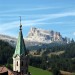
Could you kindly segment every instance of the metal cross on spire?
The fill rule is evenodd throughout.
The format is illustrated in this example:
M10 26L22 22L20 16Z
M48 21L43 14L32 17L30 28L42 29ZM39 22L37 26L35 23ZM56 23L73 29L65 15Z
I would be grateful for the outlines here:
M21 15L20 18L20 30L22 30L21 18Z

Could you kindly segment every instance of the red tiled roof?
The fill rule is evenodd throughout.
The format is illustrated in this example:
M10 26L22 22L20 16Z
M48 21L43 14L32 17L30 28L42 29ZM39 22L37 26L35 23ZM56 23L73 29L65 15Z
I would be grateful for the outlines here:
M0 73L3 73L8 71L6 67L0 67Z
M15 75L15 73L7 68L3 66L4 67L0 67L0 73L8 72L8 75Z

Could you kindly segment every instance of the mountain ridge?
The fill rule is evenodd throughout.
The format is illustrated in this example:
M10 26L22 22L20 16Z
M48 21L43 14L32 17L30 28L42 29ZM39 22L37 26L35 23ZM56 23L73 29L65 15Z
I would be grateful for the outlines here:
M52 30L46 30L33 27L32 27L29 32L27 37L25 39L30 41L42 43L49 43L58 42L69 43L70 41L70 39L66 37L67 38L63 38L61 34L59 33L61 32L56 32Z
M47 30L39 29L34 27L32 28L31 28L29 32L27 37L25 38L24 38L26 46L26 47L31 46L41 46L43 44L58 43L66 43L66 44L70 42L71 41L67 39L69 38L63 38L61 34L59 33L61 32L56 32L52 30L48 31L50 30ZM17 38L11 36L0 34L0 40L3 40L7 42L11 45L15 47L16 45Z

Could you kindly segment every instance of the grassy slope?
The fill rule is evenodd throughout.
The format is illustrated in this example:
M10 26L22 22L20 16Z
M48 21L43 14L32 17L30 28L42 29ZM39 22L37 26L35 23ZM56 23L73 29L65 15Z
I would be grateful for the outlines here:
M46 70L42 70L42 69L30 66L29 67L29 73L30 71L32 75L54 75L52 73ZM12 66L14 65L10 64L11 67L14 67Z
M37 68L30 66L29 67L29 71L30 71L32 75L52 75L52 73L45 70L44 70Z

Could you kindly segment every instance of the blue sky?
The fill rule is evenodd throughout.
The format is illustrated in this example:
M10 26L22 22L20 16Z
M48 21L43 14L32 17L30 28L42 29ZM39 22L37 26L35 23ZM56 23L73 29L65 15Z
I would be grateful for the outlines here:
M48 30L52 30L60 32L63 37L65 37L65 36L70 38L74 38L75 40L75 0L0 0L0 34L4 34L16 37L18 36L19 28L19 16L23 17L22 18L23 32L24 37L26 37L31 27L41 28L42 29Z

